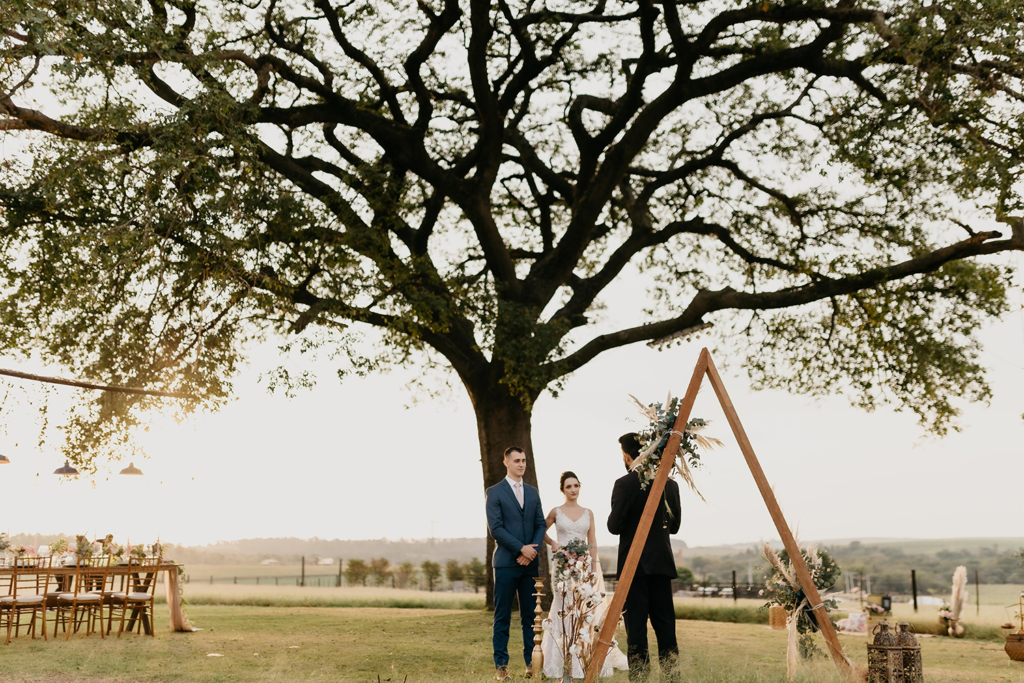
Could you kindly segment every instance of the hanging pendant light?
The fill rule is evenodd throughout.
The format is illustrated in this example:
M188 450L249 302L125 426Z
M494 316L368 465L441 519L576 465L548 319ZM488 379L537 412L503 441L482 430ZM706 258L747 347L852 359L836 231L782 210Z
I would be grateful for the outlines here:
M69 461L66 460L64 466L57 468L54 472L55 475L78 478L76 477L80 474L78 470L72 466L70 466Z
M133 462L130 462L129 466L121 470L120 473L122 475L143 475L142 471L134 466Z

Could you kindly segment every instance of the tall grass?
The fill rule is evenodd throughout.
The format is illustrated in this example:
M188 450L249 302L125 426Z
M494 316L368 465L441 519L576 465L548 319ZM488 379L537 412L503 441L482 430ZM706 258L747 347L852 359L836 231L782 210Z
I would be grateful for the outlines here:
M484 607L484 595L472 593L448 593L382 588L345 587L339 588L307 588L291 586L215 585L192 584L185 587L184 594L189 605L230 605L256 607L332 607L467 610L478 610Z

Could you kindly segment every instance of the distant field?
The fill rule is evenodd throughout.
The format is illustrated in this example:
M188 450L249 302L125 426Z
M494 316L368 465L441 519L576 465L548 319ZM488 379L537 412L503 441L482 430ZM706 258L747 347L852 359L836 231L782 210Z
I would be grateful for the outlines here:
M1005 537L999 538L920 539L863 539L862 545L876 547L897 547L907 554L933 554L940 551L971 551L976 552L980 549L998 548L999 553L1009 550L1024 549L1024 537ZM692 547L682 550L685 557L703 556L708 557L720 557L744 552L748 548L754 548L756 552L760 553L759 543L729 545ZM840 539L820 541L825 546L848 545L853 539Z
M215 582L231 581L236 578L241 582L255 582L255 577L279 577L279 582L283 583L283 578L297 577L301 574L302 568L300 564L276 564L264 565L242 564L194 564L185 565L185 573L192 583L209 583L211 576ZM309 563L306 567L306 577L320 576L326 584L326 579L336 577L338 572L338 565L319 566Z

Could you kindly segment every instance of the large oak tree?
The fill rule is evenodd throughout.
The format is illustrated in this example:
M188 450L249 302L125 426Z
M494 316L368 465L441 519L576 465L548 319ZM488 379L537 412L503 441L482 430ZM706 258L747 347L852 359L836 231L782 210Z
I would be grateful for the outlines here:
M390 361L455 371L476 410L484 486L502 478L501 450L512 443L529 448L534 401L600 354L630 344L663 340L712 323L721 341L744 354L754 383L806 392L842 391L867 408L885 399L916 412L924 424L942 431L956 418L958 398L985 399L988 394L973 335L981 323L1005 310L1009 271L992 255L1024 248L1020 211L1021 3L990 0L927 3L890 0L657 1L551 0L0 0L0 125L8 155L0 169L1 349L43 353L84 376L112 383L190 391L201 406L223 400L246 339L271 334L350 355L342 370L364 371ZM133 423L149 398L108 396L70 423L71 448L108 442ZM650 296L616 315L636 323L611 330L600 314L609 286L640 271ZM379 329L378 356L366 357L352 334L364 327ZM1009 237L992 228L994 218L1010 225ZM75 451L81 465L98 451Z

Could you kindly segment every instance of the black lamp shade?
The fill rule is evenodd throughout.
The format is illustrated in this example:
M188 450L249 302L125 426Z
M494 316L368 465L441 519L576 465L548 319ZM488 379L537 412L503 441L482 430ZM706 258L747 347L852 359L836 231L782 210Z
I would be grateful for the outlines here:
M143 473L142 471L134 466L133 462L131 462L128 467L121 470L120 473L122 475L142 475Z
M65 464L54 471L54 474L62 476L75 476L79 475L79 471L75 468L69 465L69 461L65 461Z

